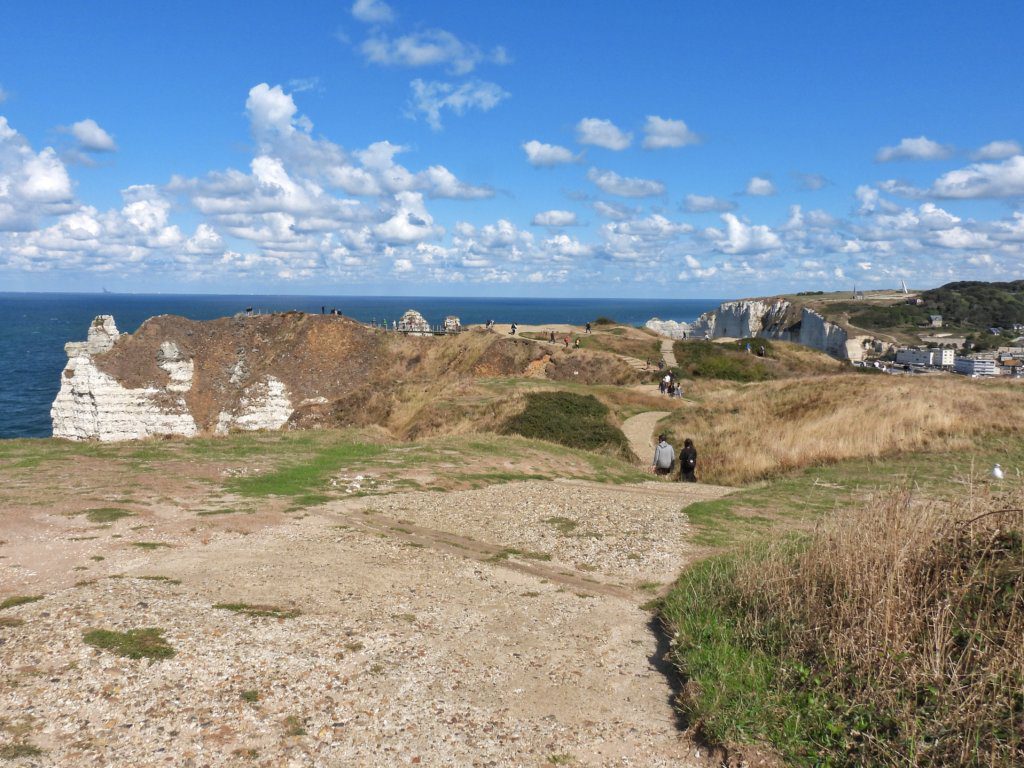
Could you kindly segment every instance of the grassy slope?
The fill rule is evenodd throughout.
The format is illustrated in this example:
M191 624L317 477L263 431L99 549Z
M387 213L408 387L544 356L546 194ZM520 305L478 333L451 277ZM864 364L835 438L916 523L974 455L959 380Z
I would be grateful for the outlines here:
M1000 500L987 494L987 470L998 460L1015 480L1024 463L1024 440L1015 422L1004 415L1019 410L1024 389L1010 386L977 387L954 379L923 383L854 375L748 385L710 385L698 393L703 407L672 419L675 434L702 434L706 473L743 482L767 478L728 497L687 507L699 543L712 555L682 574L658 610L674 640L672 658L688 682L679 703L685 714L712 740L738 746L769 743L791 764L1011 765L1024 756L1019 730L1024 698L1011 692L1024 690L1024 658L1010 634L1021 632L1001 607L1024 598L1024 557L1017 537L1001 542L995 567L970 559L978 547L939 566L931 542L946 541L949 516L937 515L933 526L920 532L916 559L904 561L898 546L823 607L815 604L834 581L821 563L845 562L849 571L861 566L866 546L907 541L891 522L919 519L918 504L898 506L885 528L880 511L900 496L893 488L913 489L912 498L950 500L964 509L985 510ZM863 654L842 643L852 627L873 626L871 610L881 599L913 629L900 634L903 650L892 650L892 628L859 639ZM818 542L814 529L833 530L859 508L858 528L846 534L840 554ZM856 589L875 575L899 574L901 587L865 597ZM926 638L939 638L943 672L929 683ZM930 602L946 589L945 604L961 606L954 620ZM897 654L885 676L874 676L878 654ZM951 567L960 575L955 583L919 578L922 573L946 573ZM978 636L992 639L964 657L962 644ZM806 577L811 562L820 565L823 582ZM992 552L991 531L978 534ZM986 584L1007 584L994 594Z

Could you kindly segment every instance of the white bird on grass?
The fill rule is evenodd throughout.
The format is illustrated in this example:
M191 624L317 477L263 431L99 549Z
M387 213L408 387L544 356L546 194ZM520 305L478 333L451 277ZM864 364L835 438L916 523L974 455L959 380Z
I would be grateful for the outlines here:
M993 478L997 480L1000 480L1004 479L1004 472L999 463L996 463L993 468L991 473Z

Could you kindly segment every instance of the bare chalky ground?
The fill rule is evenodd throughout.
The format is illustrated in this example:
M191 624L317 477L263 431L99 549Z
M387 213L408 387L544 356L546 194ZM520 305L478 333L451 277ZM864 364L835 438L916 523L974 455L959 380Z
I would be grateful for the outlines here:
M175 513L165 513L157 549L127 547L108 532L86 543L106 574L70 587L67 577L32 562L54 539L73 537L75 522L40 510L25 518L2 517L0 582L17 575L19 594L43 594L41 601L0 610L0 742L24 740L43 751L11 764L47 766L445 766L675 766L704 765L693 744L680 732L671 704L669 683L655 665L659 644L640 605L677 574L690 555L685 504L721 495L728 489L660 483L624 486L533 481L444 494L417 492L339 501L249 527L189 530L187 509L178 528L165 524ZM161 661L129 660L83 643L83 632L94 629L162 628L176 655ZM299 610L294 618L252 617L212 606L240 602Z

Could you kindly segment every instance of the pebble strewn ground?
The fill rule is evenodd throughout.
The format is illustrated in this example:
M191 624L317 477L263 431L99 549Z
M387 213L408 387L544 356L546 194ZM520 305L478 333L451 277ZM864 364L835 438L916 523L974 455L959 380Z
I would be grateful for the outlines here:
M175 547L127 553L113 541L106 555L126 573L54 591L37 602L2 610L0 618L23 620L20 626L0 626L0 746L25 740L43 751L10 764L37 766L388 766L392 765L531 766L554 764L609 766L702 766L694 746L677 728L666 679L654 664L659 644L641 607L653 582L668 581L687 559L685 503L722 494L725 489L657 483L620 487L530 481L455 493L407 493L335 502L259 531L174 539ZM83 632L96 628L161 627L177 655L162 661L130 660L83 643ZM241 601L301 610L295 619L255 618L211 607L216 603ZM550 560L495 553L507 548L550 556ZM181 583L136 579L143 574L181 579ZM17 560L17 540L11 538L3 550Z

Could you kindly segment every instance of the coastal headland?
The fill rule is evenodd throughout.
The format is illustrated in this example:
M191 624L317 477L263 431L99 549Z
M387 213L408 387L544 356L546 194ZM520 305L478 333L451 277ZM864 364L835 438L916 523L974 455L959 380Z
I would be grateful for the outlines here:
M510 765L679 766L809 764L823 756L847 765L923 749L935 765L974 754L1008 765L1020 754L1012 692L1024 669L1018 646L1021 590L1021 424L1004 415L1023 412L1024 388L1011 378L887 377L781 338L673 339L606 319L583 326L466 328L444 336L374 328L341 317L284 313L201 322L163 315L122 336L112 318L96 318L85 341L72 343L53 422L67 438L0 442L0 712L0 754L18 765ZM653 436L659 432L678 448L688 436L699 447L698 483L665 482L648 473ZM872 685L854 685L843 670L873 668L887 641L900 655ZM945 659L928 698L918 694L933 659ZM905 616L901 631L876 623L876 608ZM668 371L681 386L681 397L662 395L657 383ZM937 563L952 577L940 583L926 577ZM842 642L852 627L862 627L854 647Z

